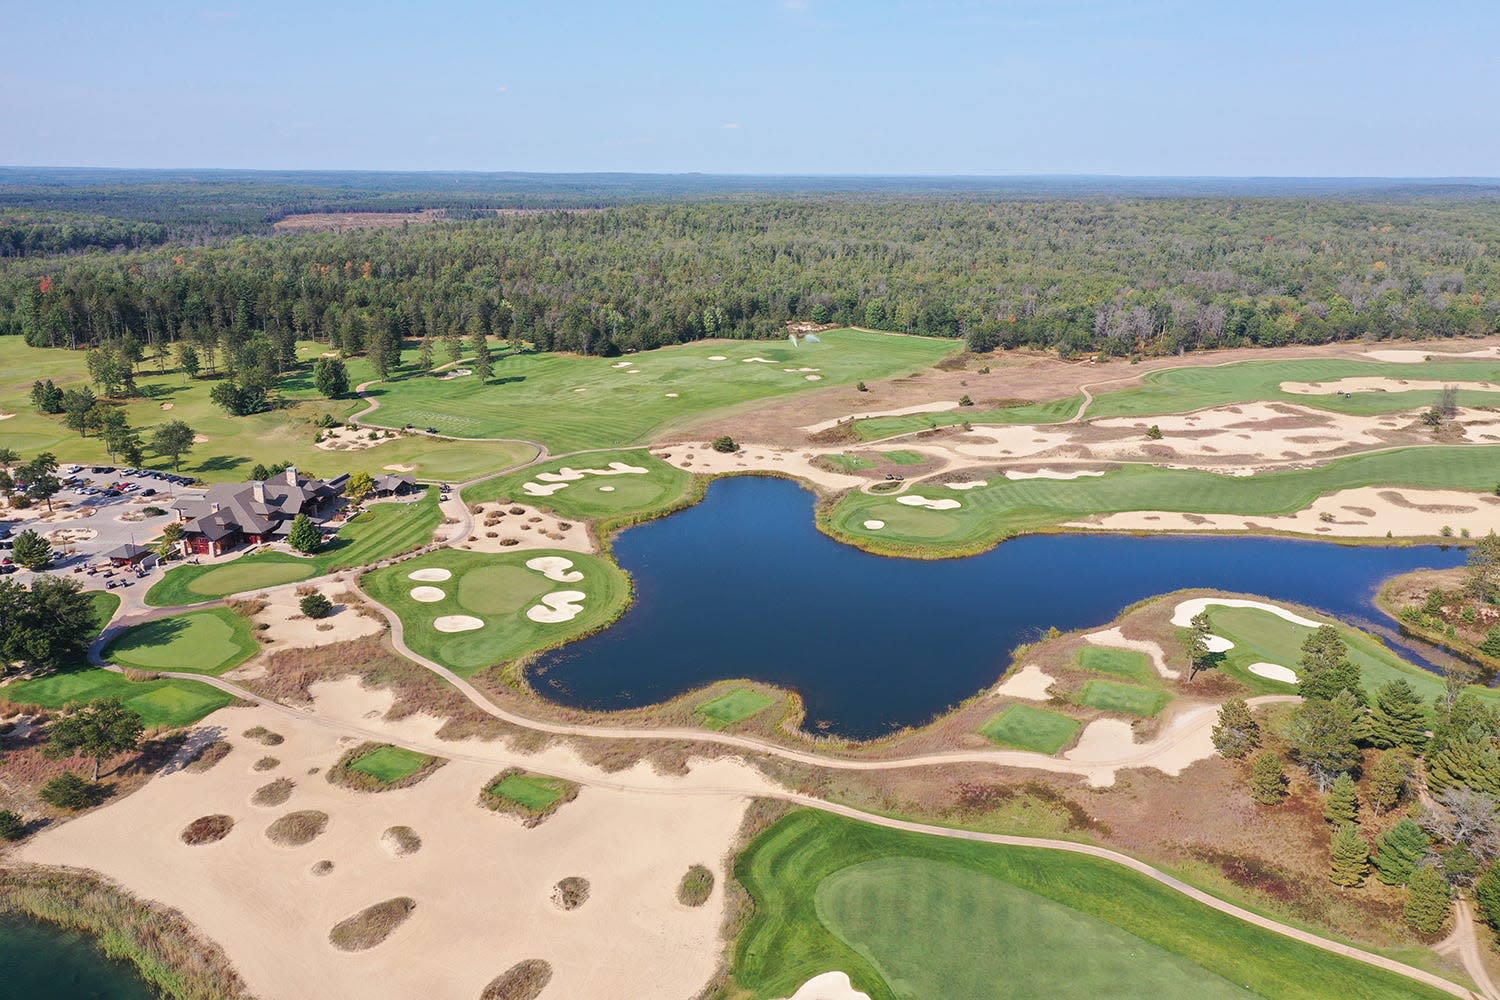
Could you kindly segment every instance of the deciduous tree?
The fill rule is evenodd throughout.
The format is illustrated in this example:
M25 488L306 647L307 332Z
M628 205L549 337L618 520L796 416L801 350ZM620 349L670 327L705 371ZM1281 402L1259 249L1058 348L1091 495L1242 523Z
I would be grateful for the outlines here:
M180 420L173 420L156 427L151 439L151 447L158 454L172 459L175 470L180 470L180 459L192 450L196 436L192 427Z
M48 743L43 752L53 759L76 755L93 758L93 781L98 780L102 759L138 749L144 728L140 717L116 698L108 698L83 706L69 706L65 715L50 724L47 731Z
M293 520L287 539L290 546L295 549L304 553L310 554L317 551L322 546L322 537L320 529L306 514L298 514Z

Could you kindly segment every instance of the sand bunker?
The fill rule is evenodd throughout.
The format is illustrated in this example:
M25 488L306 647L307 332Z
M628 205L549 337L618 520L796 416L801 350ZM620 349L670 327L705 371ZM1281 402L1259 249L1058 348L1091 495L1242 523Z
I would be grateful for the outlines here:
M886 521L875 519L870 519L863 522L863 527L868 530L882 530L886 525Z
M421 582L438 582L450 580L452 576L451 570L441 568L425 568L413 571L408 574L408 579Z
M446 633L456 633L475 630L484 627L484 622L479 618L467 615L448 615L439 617L432 623L435 630Z
M411 590L410 595L413 600L423 603L436 603L445 599L446 595L442 589L431 586L417 586Z
M1226 638L1211 634L1204 636L1204 648L1210 653L1221 653L1226 652L1234 648L1234 643Z
M567 487L568 483L556 483L542 484L534 482L525 482L522 487L523 492L532 497L544 497L549 496Z
M667 398L679 398L680 393L671 392L673 393L666 393L665 396Z
M924 508L934 510L946 510L957 509L962 506L959 501L951 499L931 499L915 494L910 494L897 497L897 502L903 505Z
M469 376L473 374L472 369L463 368L459 368L442 374L439 379L444 381Z
M627 361L616 363L610 366L615 369L628 368L630 367L632 363Z
M399 464L389 464L382 467L386 471L402 473L415 471L417 467L415 465Z
M774 360L758 357L752 357L750 358L743 359L743 363L752 363L775 364Z
M583 573L572 569L574 562L564 557L552 556L543 556L528 560L525 564L527 568L541 573L548 579L558 582L573 583L581 581L584 577Z
M1190 628L1193 618L1212 605L1231 608L1247 608L1259 610L1275 615L1293 624L1316 629L1325 623L1306 618L1278 605L1252 600L1208 597L1188 599L1177 605L1170 620L1171 625Z
M1407 364L1421 363L1431 358L1463 359L1474 358L1500 358L1500 347L1490 347L1472 351L1459 353L1449 352L1438 352L1404 349L1385 349L1362 352L1364 357L1388 363Z
M633 368L627 370L626 374L640 374L642 370Z
M648 470L642 467L630 465L616 460L603 469L593 468L574 469L570 467L564 467L555 472L546 472L538 474L536 478L545 483L569 483L581 480L587 476L605 476L635 474L647 474Z
M977 488L981 488L987 485L987 480L975 480L969 481L950 483L946 484L947 488L951 490L964 491Z
M1295 671L1285 666L1264 662L1257 662L1249 665L1248 670L1252 673L1273 680L1293 684L1297 683L1298 677Z
M804 380L812 382L815 381L820 381L823 377L820 375L807 375Z
M855 989L846 973L833 971L818 975L804 983L789 1000L870 1000L868 994Z
M539 623L559 623L572 620L583 610L580 603L587 596L584 592L570 590L551 593L539 598L540 603L528 609L526 618Z
M1067 472L1044 468L1030 471L1010 470L1005 472L1005 478L1013 480L1044 479L1049 480L1071 480L1086 477L1103 477L1106 473L1101 470L1075 470Z
M608 493L616 491L616 487L608 485L598 487L600 492Z
M960 404L956 401L941 401L879 411L874 411L835 418L804 426L800 429L812 434L832 428L843 422L924 413L946 412L958 408Z
M799 368L784 368L783 371L789 373L809 373L822 371L821 369L812 367L803 367Z
M1472 391L1500 392L1500 387L1488 382L1450 382L1427 380L1407 380L1384 377L1351 377L1328 382L1282 382L1279 388L1284 392L1295 394L1314 394L1368 392L1440 391L1450 384L1460 389Z
M995 694L1035 701L1047 701L1050 697L1048 690L1055 681L1055 677L1046 673L1036 664L1028 664L995 688Z
M707 360L712 361L723 361L727 360L727 356L717 355L712 356L708 356Z
M1125 637L1118 626L1109 629L1086 635L1085 640L1097 646L1123 649L1142 653L1147 656L1160 676L1169 679L1176 679L1181 676L1180 672L1167 666L1162 648L1156 642L1145 640L1134 640Z

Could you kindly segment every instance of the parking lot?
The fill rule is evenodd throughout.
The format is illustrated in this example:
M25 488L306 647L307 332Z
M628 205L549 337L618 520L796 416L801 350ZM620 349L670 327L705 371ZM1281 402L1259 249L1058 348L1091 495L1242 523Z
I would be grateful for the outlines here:
M114 570L104 577L105 555L126 545L148 546L175 517L171 507L182 498L200 498L203 492L188 486L190 479L163 472L106 466L62 466L56 473L65 486L52 499L53 512L48 513L45 504L27 511L4 511L0 516L0 556L0 572L24 581L33 575L11 564L11 547L15 535L30 528L52 541L56 556L51 567L43 572L83 574L87 587L127 584L138 576L133 570Z

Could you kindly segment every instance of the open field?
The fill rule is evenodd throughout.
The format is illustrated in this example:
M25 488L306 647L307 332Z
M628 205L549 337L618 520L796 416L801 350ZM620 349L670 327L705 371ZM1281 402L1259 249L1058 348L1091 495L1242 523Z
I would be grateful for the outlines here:
M375 504L340 529L336 540L314 555L305 557L274 551L250 554L222 563L206 565L181 565L172 569L146 593L145 603L159 607L172 607L298 581L340 570L362 566L430 541L441 520L436 489L429 489L425 497L412 503L392 502Z
M649 517L679 505L690 492L693 476L639 449L587 454L568 459L556 459L477 483L463 490L463 500L469 504L508 500L550 510L565 518L606 520L623 516ZM622 469L645 469L642 473L613 474Z
M1058 713L1025 705L1014 704L998 713L981 727L981 733L993 743L1050 755L1057 753L1072 742L1082 727L1080 721Z
M599 557L572 552L530 550L511 554L486 554L446 549L367 574L362 581L370 596L393 610L401 618L407 643L415 650L464 675L550 647L596 630L615 619L625 606L630 594L629 581L617 566ZM529 561L553 558L571 562L564 575L580 574L580 579L557 580L525 565ZM545 610L547 596L569 592L586 595L573 603L577 610L563 610L554 621ZM452 577L420 587L411 573L446 569ZM459 631L442 631L446 619Z
M1117 467L1103 476L1066 480L993 478L987 486L961 492L923 483L911 491L930 499L957 501L959 508L939 510L901 505L893 496L852 492L841 498L827 516L827 525L838 535L875 550L904 551L915 550L951 556L981 550L1015 534L1051 528L1068 521L1117 512L1150 510L1266 516L1289 513L1305 508L1321 495L1370 485L1492 492L1500 475L1500 445L1456 447L1431 446L1347 457L1316 468L1266 472L1245 478L1194 470L1135 465ZM884 522L878 531L863 527L870 520Z
M735 875L755 900L754 912L736 944L731 971L736 985L758 999L789 996L806 980L830 970L842 970L873 1000L926 997L973 998L1059 996L1153 996L1168 1000L1252 994L1269 998L1412 998L1444 995L1404 979L1281 937L1201 906L1107 861L1041 850L987 845L892 831L805 810L786 817L755 840L736 860Z
M538 353L497 353L494 378L486 385L473 376L448 379L408 374L369 388L380 408L368 418L370 424L391 427L434 427L439 433L466 438L522 438L541 442L556 452L645 444L650 436L713 411L799 391L922 370L960 349L953 341L844 329L820 333L821 343L806 343L795 349L786 341L705 341L644 352L621 359Z
M516 464L535 454L528 446L514 442L449 442L427 437L404 435L369 448L332 452L315 446L316 421L326 414L341 420L365 405L355 396L333 400L319 396L312 384L310 364L327 349L323 343L299 342L298 361L306 366L287 374L275 390L285 404L268 412L231 418L209 401L209 393L217 381L206 376L191 381L167 364L162 374L153 358L138 366L137 384L140 395L120 402L130 423L148 443L153 427L171 420L183 420L205 437L184 459L181 472L212 482L244 480L253 465L289 461L315 474L329 476L352 471L383 472L388 465L407 467L422 478L462 480ZM29 401L32 381L49 378L62 388L87 382L84 352L29 347L18 337L0 337L0 413L16 413L4 423L6 443L26 457L40 451L52 451L63 462L107 462L109 457L97 435L84 438L66 427L61 416L38 414ZM346 359L352 385L375 377L367 360L358 357ZM170 460L149 454L147 467L171 469ZM415 349L404 352L408 364L415 360Z
M107 698L118 698L139 715L147 726L174 728L190 725L233 702L232 696L208 685L177 679L132 682L120 674L97 668L88 668L12 683L0 688L0 696L17 703L57 709L74 702L87 703Z
M217 675L249 659L260 649L245 617L227 608L211 608L154 620L128 629L115 638L104 651L104 658L117 664L148 671L192 672Z

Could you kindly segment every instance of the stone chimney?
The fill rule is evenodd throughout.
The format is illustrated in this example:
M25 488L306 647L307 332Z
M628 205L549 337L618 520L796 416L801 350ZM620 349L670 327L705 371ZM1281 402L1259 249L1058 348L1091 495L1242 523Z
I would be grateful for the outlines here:
M252 482L252 491L253 499L259 503L266 503L266 498L265 483L261 481Z
M296 487L298 480L298 474L295 466L288 466L284 474L286 483Z
M220 504L217 502L211 502L210 506L213 513L218 513L220 510Z

